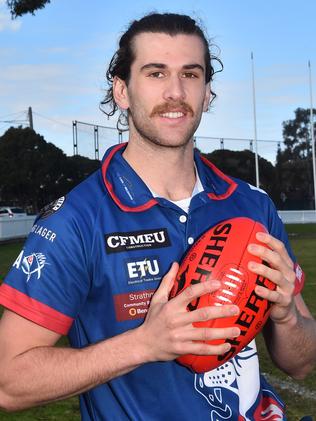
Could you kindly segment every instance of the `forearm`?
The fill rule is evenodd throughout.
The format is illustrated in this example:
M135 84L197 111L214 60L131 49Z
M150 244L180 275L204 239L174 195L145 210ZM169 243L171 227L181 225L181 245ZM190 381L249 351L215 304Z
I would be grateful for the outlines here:
M1 405L6 409L14 411L70 397L81 393L130 371L145 362L140 349L138 349L137 331L136 329L82 349L50 347L41 347L33 348L17 356L13 359L1 365L2 371L0 381L0 397Z
M194 328L192 324L208 320L229 317L238 314L239 308L233 305L218 306L210 306L187 312L189 303L206 294L217 290L220 285L218 281L211 280L190 286L170 301L169 297L179 265L173 264L169 272L165 275L151 301L144 323L137 328L82 349L60 348L53 348L60 336L8 310L4 312L0 325L0 408L13 411L62 399L81 393L126 373L147 362L170 361L181 355L189 354L200 355L221 355L229 350L229 344L212 345L206 342L220 339L233 338L240 335L240 330L233 327L221 328Z
M301 379L305 377L313 368L316 362L316 323L313 319L305 317L297 310L295 315L285 323L280 324L274 323L270 319L265 328L264 335L266 344L272 359L279 368L294 378Z
M270 290L258 284L255 288L256 295L271 302L270 319L264 329L264 337L271 356L276 365L291 376L298 379L304 378L312 369L315 365L316 359L316 322L307 307L300 293L294 295L295 290L296 274L294 270L294 264L282 242L267 233L257 233L256 237L263 245L253 244L248 245L248 251L268 264L259 263L254 261L249 261L248 268L253 272L270 280L276 284L276 290Z

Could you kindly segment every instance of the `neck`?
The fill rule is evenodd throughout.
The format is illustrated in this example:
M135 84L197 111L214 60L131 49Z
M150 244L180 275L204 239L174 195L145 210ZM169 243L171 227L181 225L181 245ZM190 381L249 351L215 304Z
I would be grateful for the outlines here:
M196 180L194 165L193 150L193 139L186 145L180 147L174 148L160 146L143 139L134 140L131 137L123 154L124 157L134 170L141 178L151 190L161 197L164 197L171 200L180 200L191 196Z

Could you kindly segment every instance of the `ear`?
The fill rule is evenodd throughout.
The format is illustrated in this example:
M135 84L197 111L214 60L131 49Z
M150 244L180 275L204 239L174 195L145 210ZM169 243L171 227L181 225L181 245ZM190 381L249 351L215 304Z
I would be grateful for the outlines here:
M210 102L211 94L210 83L207 83L205 86L205 97L203 103L203 111L206 112L208 110Z
M115 76L113 82L113 96L116 103L121 109L126 110L129 108L129 103L128 98L127 87L125 81Z

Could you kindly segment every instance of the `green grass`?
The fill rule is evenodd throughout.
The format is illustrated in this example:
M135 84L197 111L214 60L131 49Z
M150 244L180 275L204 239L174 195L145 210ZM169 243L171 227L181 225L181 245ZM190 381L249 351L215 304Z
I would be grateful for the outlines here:
M39 407L24 411L10 414L4 413L0 411L0 420L3 421L78 421L81 419L79 409L79 402L77 397L70 399Z
M262 337L259 334L258 341L258 349L262 371L267 374L271 382L282 398L287 405L288 417L289 421L297 421L305 415L312 415L316 414L316 369L303 381L295 381L284 374L273 365L265 348ZM316 224L295 224L286 226L287 231L295 254L306 275L306 282L303 294L304 299L308 306L312 314L316 317ZM57 402L52 404L15 414L5 414L0 412L0 421L11 421L56 420L75 421L80 419L79 410L79 406L77 398L73 398L61 402ZM13 244L0 245L0 281L7 272L21 250L23 243L11 243ZM303 389L314 394L314 398L301 396L298 392ZM61 343L65 345L65 340ZM284 384L288 387L283 388Z
M4 244L0 244L0 281L4 278L13 263L17 257L23 246L23 242L16 242L14 243Z
M0 411L0 421L80 421L79 401L77 397L35 408L12 414L8 414ZM7 273L23 247L23 242L18 242L2 245L0 243L0 283ZM66 338L62 338L57 345L63 346L67 346L67 342ZM0 307L0 315L2 314L2 310Z
M316 415L316 369L303 381L296 381L287 376L273 365L266 350L262 336L257 337L258 352L260 357L261 370L272 377L270 381L283 399L287 406L288 416L289 421L296 421L305 415ZM293 250L306 275L306 283L302 294L305 301L314 317L316 317L316 224L294 224L286 226ZM310 397L306 398L297 393L304 388L314 395L314 399ZM291 389L284 389L277 385L281 380Z

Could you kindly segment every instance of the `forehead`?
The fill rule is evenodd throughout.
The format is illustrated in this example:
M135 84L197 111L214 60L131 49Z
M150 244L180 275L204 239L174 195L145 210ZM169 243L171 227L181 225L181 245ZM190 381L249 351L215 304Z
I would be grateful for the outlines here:
M181 66L189 64L199 64L205 68L204 53L204 45L201 39L196 35L179 34L174 36L162 33L142 33L135 36L133 43L133 48L135 57L134 64L137 66L142 66L147 63L161 63L172 66Z

